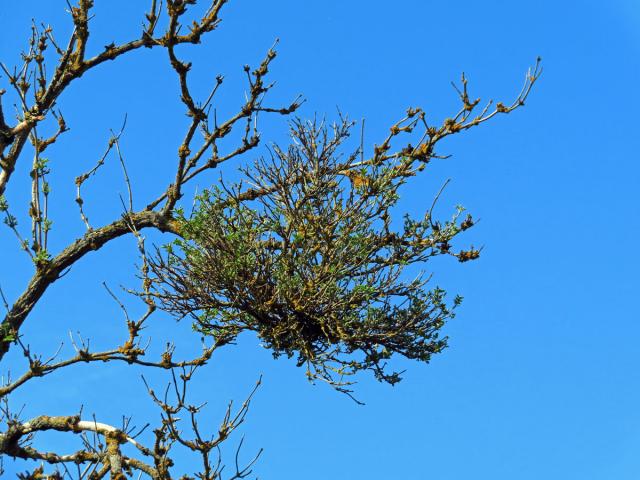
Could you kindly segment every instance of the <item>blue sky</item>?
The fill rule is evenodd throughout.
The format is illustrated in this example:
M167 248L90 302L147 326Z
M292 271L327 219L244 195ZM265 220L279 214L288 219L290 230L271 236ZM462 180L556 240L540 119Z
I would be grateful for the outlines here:
M436 122L450 115L458 106L450 82L466 72L473 96L509 100L516 96L527 68L541 55L545 71L524 109L440 144L440 152L453 158L436 162L403 193L400 209L417 215L427 209L443 180L452 179L439 205L443 217L459 202L482 220L465 238L484 249L480 261L463 264L445 260L432 264L435 283L466 297L457 317L446 328L451 347L427 365L398 363L408 369L403 382L392 388L361 376L357 391L364 408L322 385L311 386L291 361L275 360L250 337L216 355L194 384L193 399L210 399L209 418L217 422L228 399L241 400L261 373L264 381L244 426L246 456L264 445L265 452L255 471L260 478L417 479L637 479L640 474L640 375L638 367L639 314L636 303L640 218L637 114L640 55L640 9L633 0L540 2L486 1L437 2L428 0L324 2L232 0L222 15L223 23L200 48L183 50L194 62L194 91L204 97L216 74L227 76L218 109L229 112L243 101L243 64L256 64L277 36L281 40L271 78L277 81L271 103L287 103L300 92L308 100L298 114L335 116L336 106L355 119L367 118L367 140L377 142L409 106L421 105ZM52 210L54 251L83 233L74 202L73 177L91 167L105 147L110 128L118 129L126 112L129 120L123 143L138 208L169 180L185 122L175 79L162 52L144 50L87 75L59 101L71 130L49 153L54 171ZM43 353L55 351L52 340L67 340L67 330L79 330L98 347L123 336L120 312L100 284L134 286L135 242L123 239L84 260L50 290L24 327L25 339ZM80 405L103 421L117 423L124 412L142 424L158 418L135 369L109 366L83 367L55 374L16 392L14 405L26 404L24 416L74 414ZM32 18L53 24L60 39L70 32L63 1L17 1L0 12L0 61L16 64ZM138 34L146 2L96 1L93 43L95 48ZM88 186L87 204L92 222L105 224L120 213L118 194L125 190L115 161ZM6 228L0 231L3 258L0 285L11 298L21 292L31 272L28 259L15 248L15 240ZM188 327L161 315L148 331L157 346L170 337L184 353L198 346ZM15 206L28 195L28 166L21 166L7 196ZM263 121L264 140L286 141L286 120ZM24 365L15 353L1 366L17 374ZM62 437L50 437L49 445L67 446ZM151 380L162 386L167 376L151 374ZM24 469L23 464L8 464L7 473ZM149 242L163 243L164 238L149 234ZM237 164L224 167L230 176Z

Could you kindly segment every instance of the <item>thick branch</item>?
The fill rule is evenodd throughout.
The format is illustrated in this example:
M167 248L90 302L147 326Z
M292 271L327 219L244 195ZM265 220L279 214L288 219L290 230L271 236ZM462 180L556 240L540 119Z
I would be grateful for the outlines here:
M25 319L48 288L69 268L77 261L89 252L97 250L110 241L131 232L132 226L136 230L147 228L155 228L163 232L175 232L170 217L153 211L143 211L129 215L101 228L87 233L64 250L60 254L40 268L32 278L27 288L16 301L0 326L0 330L4 336L0 341L0 361L9 349L12 340L16 335Z
M150 450L141 445L122 431L109 425L93 421L83 421L77 416L63 416L57 417L41 416L24 423L15 423L4 433L0 433L0 453L26 459L44 460L50 463L96 463L105 461L110 464L112 474L121 470L124 465L145 472L153 478L158 478L158 473L154 468L139 460L126 457L121 454L119 445L123 443L129 443L146 455L151 454ZM93 432L105 437L107 448L106 456L96 451L81 450L69 455L60 455L55 453L41 452L29 446L20 446L21 440L28 438L31 434L42 431L48 431L71 432L77 434L84 432Z

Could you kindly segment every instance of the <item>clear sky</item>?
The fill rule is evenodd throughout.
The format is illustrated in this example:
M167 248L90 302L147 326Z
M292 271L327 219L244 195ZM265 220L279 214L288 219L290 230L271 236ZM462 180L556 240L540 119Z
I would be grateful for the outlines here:
M527 68L541 55L545 71L524 109L439 145L452 159L436 162L403 193L400 209L416 214L425 211L443 180L452 179L439 205L443 217L459 202L482 220L465 238L485 248L477 263L434 262L434 283L466 297L457 317L446 328L451 347L427 365L399 363L407 370L403 382L392 388L362 376L356 392L367 406L359 406L323 385L311 386L290 360L275 360L250 337L214 356L212 364L199 373L192 392L194 400L210 399L210 420L217 422L228 399L241 400L261 373L264 381L243 428L246 457L264 445L265 452L255 471L263 479L516 479L630 480L640 478L640 396L638 286L640 215L637 111L640 56L640 8L635 0L497 1L368 1L232 0L222 15L223 23L200 48L183 50L194 62L195 91L203 96L219 72L227 76L219 109L228 112L243 101L242 65L257 62L277 36L281 39L271 78L277 81L271 104L287 102L300 92L308 100L298 114L335 116L336 106L356 119L367 118L367 141L377 142L409 106L421 105L436 122L448 116L459 106L450 82L466 71L473 96L509 100L516 96ZM74 201L73 177L90 168L104 149L110 128L118 129L126 112L129 124L122 142L138 208L169 179L185 122L175 79L164 53L144 50L90 73L72 87L59 103L71 130L49 154L54 172L52 210L54 252L83 232ZM68 339L67 330L80 330L97 348L123 336L120 312L100 284L134 286L135 242L125 238L83 260L49 292L25 325L25 339L44 353L56 351L53 341ZM81 367L52 375L15 393L15 407L25 403L24 418L45 414L73 415L81 405L101 421L118 424L124 412L141 425L158 418L135 369L107 366ZM0 61L16 65L32 18L53 24L61 40L70 31L63 0L4 2L0 11ZM93 49L138 34L146 2L96 0ZM88 186L87 207L95 224L107 223L120 213L118 194L125 190L115 161ZM0 285L12 299L23 289L31 272L27 257L18 252L10 230L0 229ZM161 315L148 332L157 344L172 338L183 353L198 343L186 326ZM27 166L23 164L7 195L15 205L28 196ZM286 122L279 118L264 126L264 139L285 142ZM18 355L10 355L1 367L17 375L25 365ZM61 436L50 436L48 447L69 445ZM25 469L24 464L5 464L8 474ZM159 387L167 377L153 373L149 378ZM149 234L149 240L160 244L166 239Z

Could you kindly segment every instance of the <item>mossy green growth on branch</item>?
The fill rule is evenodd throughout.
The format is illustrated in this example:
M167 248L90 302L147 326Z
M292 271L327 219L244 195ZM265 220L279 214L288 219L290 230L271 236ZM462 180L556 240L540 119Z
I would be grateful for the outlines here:
M451 254L460 260L478 257L476 249L466 256L452 252L451 239L474 224L470 216L461 220L462 207L456 210L451 220L437 223L429 210L419 220L405 216L402 222L393 222L392 211L397 208L400 186L425 167L424 161L399 155L382 161L363 160L358 152L343 158L338 149L348 136L352 124L345 121L329 130L322 124L297 122L292 125L293 143L286 151L274 146L271 156L244 170L250 189L241 184L210 189L198 197L194 211L190 216L178 213L182 238L158 252L151 262L155 295L162 307L179 317L192 316L196 329L223 344L234 340L241 331L254 331L274 356L295 357L299 366L305 366L310 379L324 379L341 390L349 384L348 376L362 370L371 370L379 380L393 384L400 380L398 372L388 370L387 363L395 354L425 362L446 347L446 339L439 332L461 300L459 296L447 304L444 289L427 287L425 276L406 270L411 266L421 267L432 257Z

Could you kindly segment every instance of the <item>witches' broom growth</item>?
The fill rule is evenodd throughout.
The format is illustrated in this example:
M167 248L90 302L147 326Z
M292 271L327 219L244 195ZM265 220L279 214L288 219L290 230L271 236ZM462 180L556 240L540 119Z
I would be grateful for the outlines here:
M274 356L295 357L299 366L305 366L310 379L323 379L341 389L349 382L344 378L362 370L372 370L377 379L393 384L400 380L398 372L388 370L387 363L395 354L426 362L447 345L439 331L461 300L458 296L448 303L443 289L429 287L423 273L411 278L406 268L415 265L423 267L430 258L443 255L456 256L462 261L479 256L474 248L453 253L452 239L474 224L471 216L461 219L462 208L458 208L449 221L439 222L428 209L421 218L395 219L400 186L424 168L430 158L409 153L363 160L359 151L347 156L342 150L353 123L344 120L328 129L323 123L296 121L291 124L291 146L284 150L275 145L270 158L258 161L244 172L249 183L264 194L252 200L243 198L241 185L209 189L199 196L192 215L179 215L181 237L152 260L155 293L162 307L180 317L191 317L197 330L225 344L244 331L254 331Z

